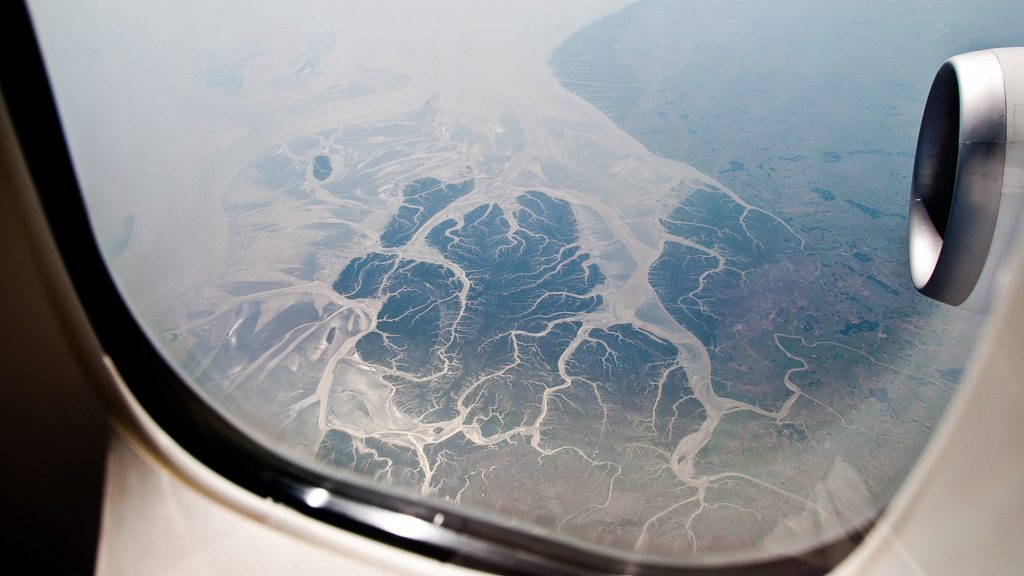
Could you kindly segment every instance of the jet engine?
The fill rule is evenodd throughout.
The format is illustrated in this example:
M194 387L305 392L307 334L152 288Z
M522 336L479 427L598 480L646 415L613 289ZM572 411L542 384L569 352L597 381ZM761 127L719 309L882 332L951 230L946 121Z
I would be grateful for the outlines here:
M946 61L937 72L928 95L920 129L913 171L909 212L909 262L913 284L922 294L946 303L983 312L989 308L992 295L996 292L1014 239L1021 232L1020 223L1024 200L1024 47L977 51L958 55Z

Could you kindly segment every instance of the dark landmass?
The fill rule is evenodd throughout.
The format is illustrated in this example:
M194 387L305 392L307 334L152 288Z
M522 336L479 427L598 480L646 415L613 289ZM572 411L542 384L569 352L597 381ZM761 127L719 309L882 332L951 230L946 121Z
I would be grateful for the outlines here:
M408 242L429 219L456 200L464 196L474 189L474 180L468 180L458 183L448 183L432 178L422 178L409 183L403 190L403 204L385 227L380 238L381 246L388 248L401 246Z
M332 173L332 164L330 158L325 155L317 155L313 161L312 174L317 180L322 181L326 180Z

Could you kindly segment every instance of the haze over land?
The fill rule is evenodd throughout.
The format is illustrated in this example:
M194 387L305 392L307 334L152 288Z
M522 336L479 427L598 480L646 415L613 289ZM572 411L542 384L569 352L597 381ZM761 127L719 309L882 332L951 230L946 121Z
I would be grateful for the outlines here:
M68 15L40 3L32 11L82 53L44 38L69 136L98 236L128 300L171 359L213 406L274 449L336 475L362 478L591 544L675 558L699 554L768 555L806 549L867 521L886 503L926 440L959 374L980 319L927 301L913 292L904 269L905 200L917 122L931 75L943 58L970 47L983 16L957 30L956 6L826 8L800 1L783 10L743 1L729 9L684 2L400 2L294 5L268 12L189 5L146 16L164 27L125 28L76 5ZM193 30L194 43L175 43L174 31ZM849 45L866 46L862 61L849 54ZM850 70L865 71L859 82L846 81ZM98 21L96 29L71 25L71 21ZM140 10L127 3L118 19Z

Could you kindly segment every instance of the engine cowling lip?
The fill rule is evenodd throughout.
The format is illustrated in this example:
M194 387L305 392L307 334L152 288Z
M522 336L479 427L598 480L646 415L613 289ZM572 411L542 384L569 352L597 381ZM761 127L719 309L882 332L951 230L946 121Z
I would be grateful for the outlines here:
M946 61L937 72L928 96L919 134L913 172L909 210L909 263L914 286L923 294L948 304L960 305L971 295L981 276L993 237L1000 204L1006 144L1006 99L1002 69L994 51L988 50L959 55Z

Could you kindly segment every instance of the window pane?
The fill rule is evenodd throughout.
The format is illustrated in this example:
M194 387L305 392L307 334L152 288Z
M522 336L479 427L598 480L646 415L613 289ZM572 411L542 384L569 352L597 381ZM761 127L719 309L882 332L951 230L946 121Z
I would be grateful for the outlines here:
M1024 20L1017 2L707 2L622 1L252 3L31 3L97 239L125 297L151 338L208 403L269 448L332 475L424 497L558 538L664 560L762 558L808 550L865 524L887 503L927 439L956 384L982 317L919 297L906 273L906 202L918 124L932 75L943 60L959 52L1018 43Z

